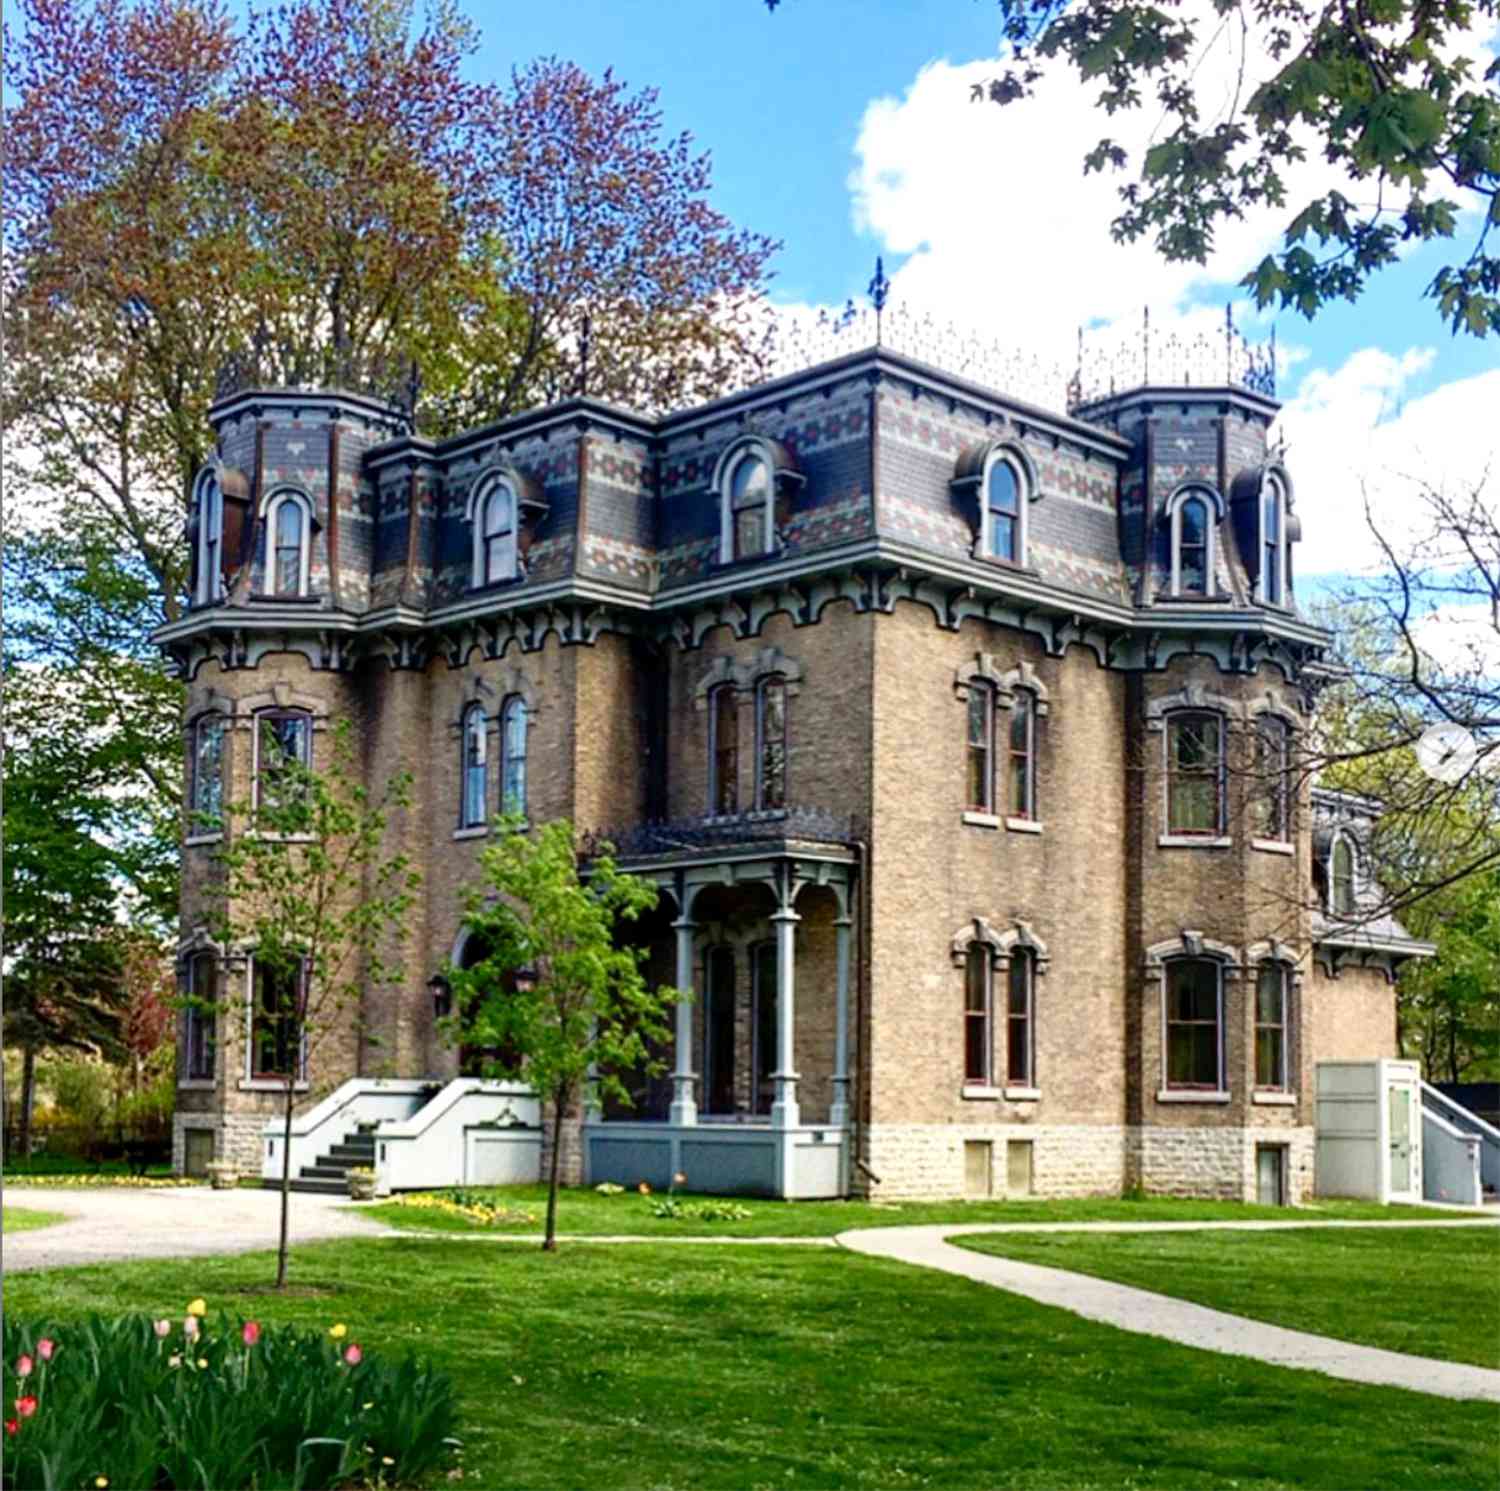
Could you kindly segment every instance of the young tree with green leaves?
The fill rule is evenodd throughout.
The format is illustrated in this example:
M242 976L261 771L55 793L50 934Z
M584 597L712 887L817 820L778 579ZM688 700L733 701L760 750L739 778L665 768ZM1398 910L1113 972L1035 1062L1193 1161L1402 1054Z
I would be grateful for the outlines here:
M259 1011L267 1017L262 1036L273 1047L268 1065L282 1067L284 1082L281 1206L276 1288L286 1285L289 1254L290 1140L298 1077L330 1035L360 1029L365 994L400 977L393 957L420 878L405 854L389 852L386 841L389 813L409 802L410 778L396 777L377 796L361 784L350 726L342 721L328 734L325 765L309 769L294 754L278 752L274 736L261 740L261 773L250 799L230 806L226 814L226 842L219 854L214 932L230 955L253 958Z
M668 1038L667 1010L683 996L672 986L649 987L640 969L647 951L620 941L620 930L656 905L656 885L620 872L607 851L592 860L581 874L572 823L557 819L528 835L517 818L496 821L497 839L481 855L481 882L468 895L466 924L487 955L470 968L451 975L458 1013L453 1019L467 1041L502 1053L489 1061L492 1074L526 1082L550 1108L551 1144L544 1250L554 1250L563 1125L569 1115L605 1096L630 1102L621 1074L650 1063L652 1045Z

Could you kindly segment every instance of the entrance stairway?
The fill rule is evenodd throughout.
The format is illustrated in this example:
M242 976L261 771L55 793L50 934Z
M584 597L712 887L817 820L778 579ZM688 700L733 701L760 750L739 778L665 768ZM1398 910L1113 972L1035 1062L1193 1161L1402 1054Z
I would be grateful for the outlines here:
M368 1129L362 1126L354 1132L345 1134L341 1142L333 1144L327 1153L318 1155L312 1166L301 1166L298 1174L291 1179L290 1188L294 1191L343 1195L347 1193L347 1172L353 1168L375 1169L375 1139L372 1125ZM280 1189L280 1179L263 1178L263 1188Z
M1493 1203L1500 1198L1500 1130L1424 1081L1421 1085L1424 1161L1424 1199L1452 1201L1473 1205Z

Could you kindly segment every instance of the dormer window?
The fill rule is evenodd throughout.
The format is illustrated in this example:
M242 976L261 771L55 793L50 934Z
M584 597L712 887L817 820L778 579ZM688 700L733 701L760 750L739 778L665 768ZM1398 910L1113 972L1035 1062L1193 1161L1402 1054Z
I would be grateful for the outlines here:
M1260 598L1266 604L1280 606L1286 604L1286 497L1284 485L1272 472L1265 478L1260 505L1260 540L1262 549L1260 579Z
M1206 488L1186 487L1175 492L1168 498L1164 520L1169 524L1171 559L1170 592L1174 596L1207 598L1215 593L1215 532L1223 508L1217 494Z
M276 597L293 598L307 594L309 588L311 515L308 503L301 494L289 491L273 494L266 507L267 560L265 583L268 592Z
M1019 564L1023 562L1023 514L1020 479L1014 466L1002 457L992 461L985 481L984 540L983 552L988 556Z
M1347 836L1341 835L1334 840L1330 856L1329 897L1331 914L1342 917L1352 917L1356 911L1356 860L1353 845Z
M995 440L970 447L959 458L950 487L961 500L974 535L973 556L1023 567L1029 564L1029 504L1038 497L1037 471L1020 443Z
M476 505L474 528L474 586L484 586L512 579L516 574L516 496L507 483L498 480L486 490Z
M194 598L196 604L211 604L223 597L223 500L219 482L211 469L200 474L196 496L196 513L198 530L197 581Z
M721 456L712 480L720 502L720 563L731 563L760 558L775 552L778 545L778 522L786 518L777 512L778 498L784 500L787 488L802 481L789 452L777 442L763 435L750 435L735 443Z

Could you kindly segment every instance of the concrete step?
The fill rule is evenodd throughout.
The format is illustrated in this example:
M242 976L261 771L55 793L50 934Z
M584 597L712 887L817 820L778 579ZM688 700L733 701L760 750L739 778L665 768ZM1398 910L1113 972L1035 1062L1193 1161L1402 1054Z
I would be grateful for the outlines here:
M312 1166L301 1167L299 1174L300 1179L323 1182L335 1182L341 1185L346 1181L347 1166L326 1163L321 1160Z
M334 1144L326 1156L319 1156L319 1163L328 1160L349 1165L373 1164L375 1155L374 1145L362 1146L344 1144Z
M295 1192L340 1195L347 1195L347 1183L328 1180L293 1179L290 1183L290 1189ZM280 1181L262 1180L263 1188L273 1190L280 1190Z

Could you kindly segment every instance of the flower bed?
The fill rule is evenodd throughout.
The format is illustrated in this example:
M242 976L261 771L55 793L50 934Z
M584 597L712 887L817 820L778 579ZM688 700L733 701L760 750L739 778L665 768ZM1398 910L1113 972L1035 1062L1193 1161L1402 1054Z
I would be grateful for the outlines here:
M456 1403L452 1381L409 1356L397 1365L365 1351L341 1322L322 1333L228 1318L209 1324L204 1300L194 1300L181 1320L91 1316L81 1323L57 1328L7 1315L3 1324L4 1453L0 1484L7 1488L92 1487L100 1491L184 1491L190 1488L397 1486L425 1481L456 1466Z
M495 1204L469 1191L456 1190L448 1192L424 1192L410 1193L392 1198L391 1205L412 1209L436 1211L443 1214L462 1218L480 1225L491 1226L520 1223L531 1224L536 1221L536 1213Z
M7 1171L4 1176L4 1186L11 1187L73 1188L122 1187L148 1189L174 1188L204 1186L206 1182L200 1179L178 1176L135 1176L107 1171L86 1173L12 1173Z

